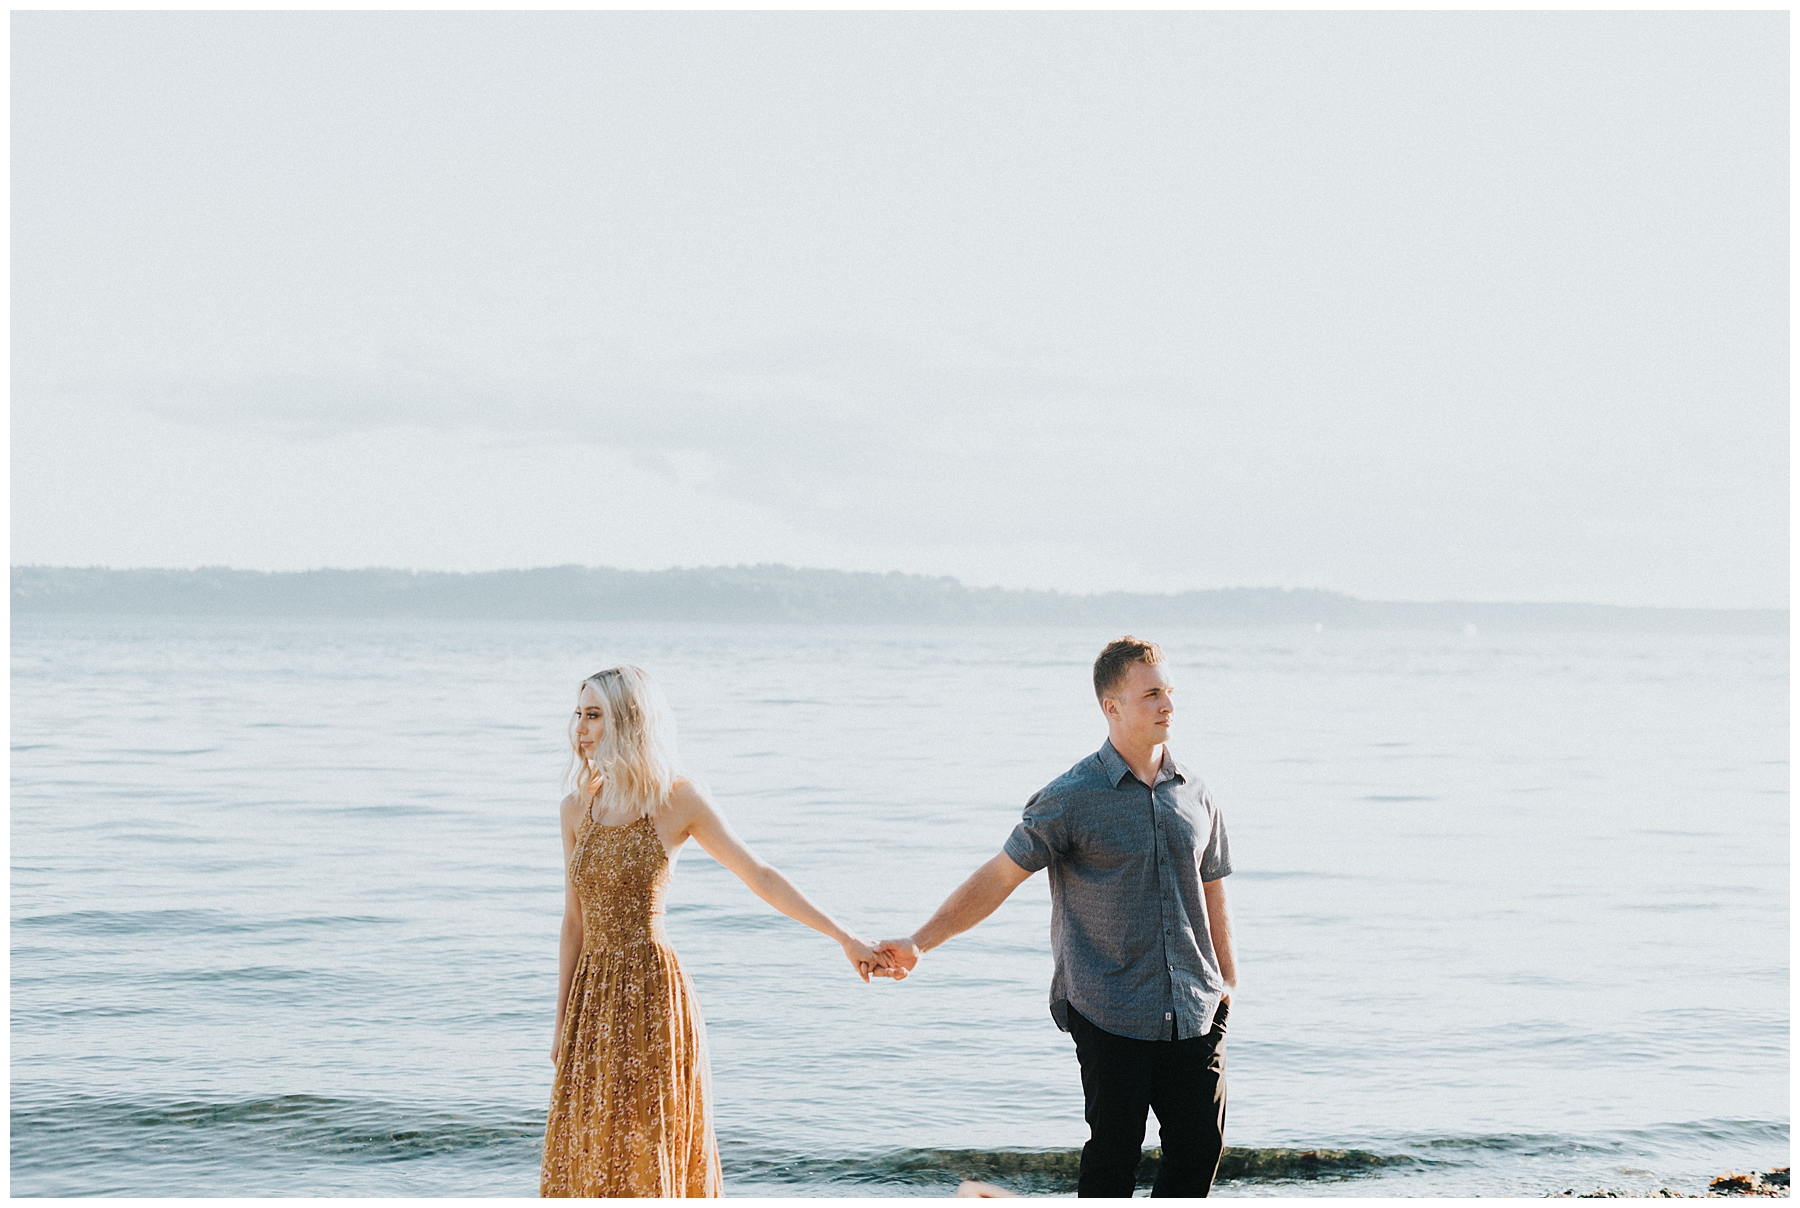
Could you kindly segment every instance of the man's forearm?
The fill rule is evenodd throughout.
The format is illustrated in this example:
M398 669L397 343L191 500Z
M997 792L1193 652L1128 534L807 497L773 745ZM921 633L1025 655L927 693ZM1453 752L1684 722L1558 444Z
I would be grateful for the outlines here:
M1221 881L1202 883L1207 909L1209 933L1222 977L1228 987L1235 988L1237 975L1229 914Z
M1002 852L979 868L949 896L934 914L911 938L921 951L929 951L956 935L973 927L991 915L1029 874Z

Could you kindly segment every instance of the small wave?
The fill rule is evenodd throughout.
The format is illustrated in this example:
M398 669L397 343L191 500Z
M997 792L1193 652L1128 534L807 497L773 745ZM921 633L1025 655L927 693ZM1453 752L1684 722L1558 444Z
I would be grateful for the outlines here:
M337 979L314 970L271 966L246 966L231 968L206 968L163 973L161 979L171 983L188 983L229 985L233 984Z
M212 932L238 929L227 925L233 916L224 911L184 909L141 911L82 911L21 917L12 921L15 928L43 928L89 935Z
M15 928L56 930L85 935L174 933L179 934L209 934L274 931L296 928L363 926L397 921L373 916L298 916L255 919L220 910L191 909L136 911L83 911L21 917L12 921Z
M771 1156L727 1152L722 1156L728 1176L757 1184L937 1184L969 1178L998 1183L1022 1191L1050 1193L1076 1190L1081 1153L1079 1149L1008 1150L905 1149L864 1156ZM1360 1150L1227 1147L1222 1156L1218 1176L1221 1181L1278 1182L1354 1177L1390 1165L1411 1163L1410 1157L1384 1155ZM1153 1185L1160 1162L1160 1149L1146 1149L1137 1175L1140 1187Z
M346 806L316 809L310 812L331 816L374 819L389 818L440 817L457 816L460 811L425 806L402 804L385 804L379 805Z
M454 1154L529 1164L543 1134L542 1114L489 1106L461 1109L421 1108L376 1101L293 1095L218 1101L176 1099L155 1103L110 1102L91 1095L33 1103L29 1092L15 1099L11 1117L14 1169L89 1159L101 1152L128 1149L139 1155L204 1161L285 1151L359 1162L394 1162ZM1040 1192L1071 1191L1077 1186L1079 1149L1007 1150L912 1148L862 1154L801 1154L727 1142L721 1147L725 1174L732 1182L820 1186L934 1185L971 1177ZM1232 1147L1225 1150L1219 1173L1222 1180L1273 1182L1351 1177L1412 1159L1357 1150ZM1145 1186L1154 1181L1161 1151L1147 1149L1138 1177Z
M22 1008L14 1003L13 1016L15 1025L40 1020L61 1021L84 1018L121 1018L159 1014L159 1008L149 1006L108 1004Z
M192 1098L130 1103L16 1087L11 1114L15 1194L59 1172L117 1170L121 1161L186 1169L195 1187L235 1169L285 1170L295 1163L330 1161L336 1167L443 1159L496 1171L519 1168L528 1184L538 1159L544 1125L542 1112L503 1104L410 1105L376 1100L293 1095L212 1101ZM1395 1137L1372 1142L1381 1150L1357 1148L1229 1147L1224 1151L1218 1178L1225 1183L1291 1185L1485 1164L1496 1153L1528 1158L1604 1156L1610 1160L1666 1150L1673 1141L1786 1144L1787 1122L1736 1118L1675 1123L1587 1136L1551 1133ZM908 1148L863 1152L806 1152L745 1142L722 1136L721 1155L727 1184L742 1187L836 1189L845 1195L880 1187L944 1187L970 1177L1028 1193L1068 1193L1077 1185L1081 1150ZM1154 1183L1161 1151L1149 1148L1137 1174L1140 1187Z
M214 753L222 748L214 747L178 749L172 748L121 748L118 753L133 755L144 755L158 757L182 757Z
M492 1109L470 1111L414 1109L381 1102L293 1095L225 1101L175 1100L150 1104L108 1102L96 1097L78 1097L53 1103L14 1105L11 1116L14 1165L77 1151L126 1147L139 1152L175 1151L193 1154L200 1148L243 1151L291 1150L375 1162L405 1160L453 1152L537 1145L543 1133L543 1120Z
M1408 1138L1396 1145L1419 1162L1464 1161L1458 1154L1503 1152L1514 1156L1561 1157L1589 1154L1657 1153L1682 1144L1699 1141L1737 1145L1787 1144L1791 1133L1788 1122L1752 1118L1716 1118L1685 1122L1673 1122L1585 1135L1546 1133L1477 1134Z

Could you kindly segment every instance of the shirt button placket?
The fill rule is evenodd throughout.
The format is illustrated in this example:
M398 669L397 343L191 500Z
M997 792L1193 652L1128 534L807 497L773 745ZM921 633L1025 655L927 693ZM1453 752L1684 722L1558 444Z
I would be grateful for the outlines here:
M1168 939L1173 934L1171 892L1167 861L1161 859L1166 838L1166 826L1158 805L1155 786L1148 788L1154 826L1153 849L1157 858L1157 874L1163 897L1165 964L1170 975L1168 985L1168 999L1172 1009L1177 1003L1174 976L1175 966L1169 955ZM1165 1013L1165 1021L1173 1021L1173 1009Z

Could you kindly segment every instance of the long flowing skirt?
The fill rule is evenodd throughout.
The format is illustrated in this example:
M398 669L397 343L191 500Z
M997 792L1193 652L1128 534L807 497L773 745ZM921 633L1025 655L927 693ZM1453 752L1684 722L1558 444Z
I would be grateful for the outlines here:
M556 1071L546 1129L541 1180L542 1196L609 1196L676 1197L722 1195L722 1180L710 1116L710 1073L703 1021L692 988L671 947L653 940L609 952L584 951L577 965L565 1013L561 1059Z

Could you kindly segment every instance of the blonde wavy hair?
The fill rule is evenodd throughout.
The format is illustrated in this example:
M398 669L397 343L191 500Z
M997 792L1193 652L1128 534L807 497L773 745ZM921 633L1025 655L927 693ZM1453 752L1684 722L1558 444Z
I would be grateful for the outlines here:
M578 707L569 724L571 760L564 780L587 810L598 800L602 816L648 817L667 804L675 782L676 738L674 721L654 680L638 666L620 665L593 674L578 687ZM604 733L591 757L584 760L576 730L581 690L591 687L600 701L605 721Z

